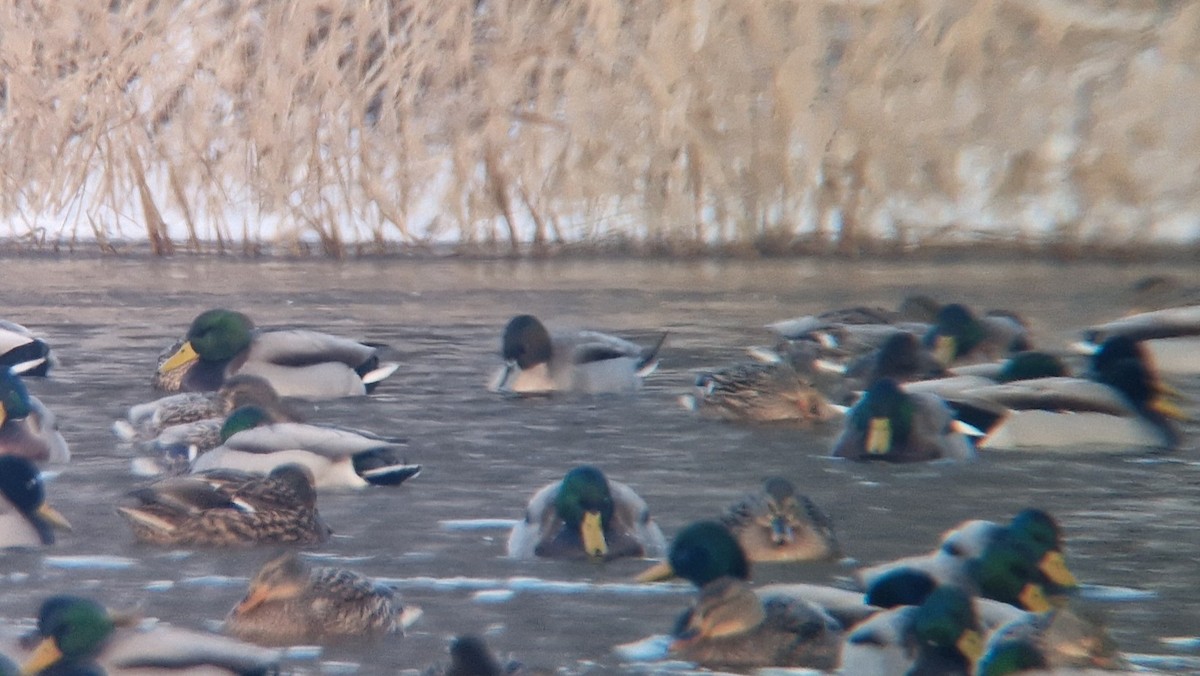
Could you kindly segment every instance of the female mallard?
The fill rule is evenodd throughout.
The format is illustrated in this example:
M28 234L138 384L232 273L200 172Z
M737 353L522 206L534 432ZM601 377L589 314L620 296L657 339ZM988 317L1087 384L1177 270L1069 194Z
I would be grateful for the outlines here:
M26 376L46 376L51 367L57 367L57 360L52 354L48 344L36 336L28 329L20 324L0 319L0 369L11 368L15 373Z
M832 455L853 460L882 460L894 462L910 462L943 459L967 460L974 458L974 449L965 435L958 431L959 426L950 409L942 399L933 394L904 392L893 379L884 378L873 383L854 407L847 412L842 433L834 444Z
M256 406L270 413L274 420L296 420L300 417L289 405L285 403L267 380L254 375L242 374L226 379L217 390L210 392L183 392L131 407L125 419L114 422L113 431L122 441L146 441L159 437L166 429L199 421L218 420L218 426L234 410L242 406Z
M520 315L511 319L504 329L502 340L502 354L505 364L492 380L491 389L495 391L530 394L564 391L598 393L632 391L640 387L643 378L655 370L658 363L655 357L665 338L665 333L655 345L647 348L617 337L593 331L551 334L538 319L530 315Z
M300 465L288 464L277 468L264 477L231 470L217 470L185 477L171 477L130 493L142 503L133 507L121 507L117 510L129 522L137 541L162 545L228 546L260 544L314 544L324 542L331 533L317 511L315 490L310 470Z
M44 487L36 467L27 459L15 456L0 456L0 548L13 547L31 547L54 544L53 526L70 531L70 523L45 501Z
M254 405L236 409L226 420L219 431L219 445L198 455L192 462L192 472L200 472L221 468L264 473L285 464L296 463L305 466L313 474L316 488L361 488L370 485L397 485L419 474L422 467L404 462L398 455L400 439L381 437L370 433L342 428L292 422L273 422L270 414Z
M9 368L0 368L0 455L14 455L27 458L35 462L64 463L70 460L69 447L57 427L56 417L40 400L29 394L20 377Z
M840 673L862 676L892 676L896 674L937 674L969 676L972 672L982 650L981 628L970 596L962 590L950 585L934 589L920 605L907 605L878 613L858 625L848 634L842 647Z
M39 641L33 651L23 659L22 674L68 674L75 676L106 674L113 676L152 673L161 674L198 672L241 675L278 673L281 651L253 646L227 637L181 629L159 624L148 627L132 618L115 617L101 604L86 598L64 595L51 597L43 602L39 611L35 638Z
M293 551L267 562L255 575L244 598L230 612L225 621L225 631L238 638L260 644L281 645L317 642L344 637L401 634L420 614L419 609L403 606L394 589L352 571L338 568L309 566Z
M675 656L709 667L804 666L823 669L834 667L842 621L818 602L811 602L793 588L754 592L745 583L750 574L750 562L738 542L721 522L700 520L682 529L673 540L666 560L639 575L639 581L652 581L678 576L690 581L699 591L698 600L677 621L670 650ZM849 604L860 606L860 616L871 612L862 606L861 595L837 591L854 599Z
M810 561L835 558L839 551L832 524L826 515L806 496L796 493L794 485L782 477L770 477L764 482L761 490L745 497L730 507L721 520L729 528L750 560L758 562Z
M685 407L710 417L739 422L775 422L784 421L819 422L829 420L839 415L822 393L786 363L755 363L738 364L718 370L697 374L693 394L684 396L681 401Z
M364 395L399 368L398 364L380 362L377 347L315 331L295 329L260 330L244 313L214 308L195 317L186 335L185 342L158 367L159 375L182 374L178 384L182 391L208 391L218 389L226 379L240 373L260 376L269 382L280 396L321 399ZM163 379L163 384L172 385L177 378Z
M799 667L830 669L837 665L841 633L841 625L819 607L799 599L780 597L760 599L744 581L733 577L721 577L701 587L696 603L681 616L674 631L670 651L672 655L708 668Z
M1125 451L1131 448L1176 448L1183 438L1174 421L1188 419L1168 397L1168 390L1162 386L1139 345L1126 336L1113 336L1105 342L1092 358L1087 378L1061 377L1036 378L974 387L959 387L952 392L942 387L942 394L956 410L959 417L987 433L978 443L980 448L1009 449L1078 449L1091 452L1098 448ZM935 383L913 387L940 387Z
M1094 353L1108 339L1115 336L1123 336L1144 345L1157 370L1164 373L1187 375L1200 373L1200 304L1141 313L1087 328L1083 332L1083 342L1078 346L1088 353Z
M515 558L542 557L572 559L595 559L608 560L624 557L661 557L666 549L665 537L651 516L646 502L625 484L607 479L599 469L589 466L579 466L569 471L562 480L543 487L530 500L523 519L514 526L508 540L508 556Z

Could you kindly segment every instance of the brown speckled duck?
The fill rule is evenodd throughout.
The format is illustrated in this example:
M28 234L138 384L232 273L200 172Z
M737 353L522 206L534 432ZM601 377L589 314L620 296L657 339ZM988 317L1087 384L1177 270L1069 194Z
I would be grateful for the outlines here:
M830 520L809 498L796 492L794 485L782 477L774 476L765 480L761 490L746 496L728 509L722 519L750 560L755 562L808 561L831 559L839 554L839 548Z
M318 544L328 539L330 530L321 518L316 508L316 492L310 470L300 465L288 464L277 468L265 476L229 470L217 470L184 477L171 477L129 494L141 503L136 506L118 508L118 512L129 522L138 541L162 545L228 546L262 544Z
M268 561L251 581L246 595L228 615L225 625L226 632L241 639L262 644L281 645L322 641L339 637L399 634L420 615L420 609L403 606L394 590L358 573L342 568L309 566L293 551Z

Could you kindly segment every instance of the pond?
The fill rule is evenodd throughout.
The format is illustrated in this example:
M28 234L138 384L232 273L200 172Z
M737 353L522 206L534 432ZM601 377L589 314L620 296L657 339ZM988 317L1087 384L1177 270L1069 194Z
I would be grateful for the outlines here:
M1121 648L1128 653L1196 657L1194 643L1164 640L1200 635L1200 499L1194 423L1182 450L1168 455L1133 452L1125 455L986 453L973 463L902 466L846 463L826 457L837 427L747 427L696 418L677 404L699 370L743 359L746 346L770 342L764 323L854 303L893 306L908 292L1019 312L1029 320L1039 346L1064 348L1080 327L1127 312L1130 283L1148 274L1176 273L1194 284L1193 269L1107 264L593 260L509 261L438 260L320 261L16 257L4 260L5 318L27 325L51 342L63 364L49 379L29 379L30 389L55 411L75 457L48 485L51 502L76 525L51 549L0 554L0 617L28 622L44 595L71 590L186 627L213 627L241 597L247 580L273 550L169 550L136 544L114 509L143 480L130 475L131 450L117 442L109 426L130 405L156 397L149 384L156 357L202 310L220 306L242 310L263 326L300 325L388 345L403 368L369 397L313 405L309 418L408 438L407 460L423 465L423 473L400 487L321 495L318 507L337 535L317 552L325 559L393 582L425 613L403 638L362 645L331 646L296 670L382 674L423 667L443 657L450 635L484 633L492 647L531 664L584 674L625 670L611 648L668 629L692 593L684 584L635 587L630 581L648 562L626 559L602 565L505 558L507 530L533 492L577 464L590 463L641 492L668 537L693 520L713 517L771 473L788 477L832 518L849 560L825 564L758 565L755 580L832 583L849 578L854 562L868 564L930 550L942 531L970 518L1005 520L1029 505L1050 510L1065 527L1070 565L1084 584L1139 590L1099 603ZM647 343L668 331L660 368L635 395L509 399L486 392L504 323L517 313L533 313L553 327L600 329ZM1200 380L1172 381L1191 396L1200 396Z

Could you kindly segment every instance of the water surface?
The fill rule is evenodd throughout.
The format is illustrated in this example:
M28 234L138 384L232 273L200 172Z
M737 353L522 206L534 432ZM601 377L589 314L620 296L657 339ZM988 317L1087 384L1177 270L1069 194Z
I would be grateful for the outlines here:
M1195 656L1194 638L1199 632L1200 505L1193 424L1185 450L1169 455L1043 457L1026 454L988 454L972 464L904 467L850 464L825 458L835 428L742 427L694 418L676 404L698 370L742 358L744 347L770 340L761 327L769 321L848 304L894 305L905 293L920 292L981 307L1016 309L1030 320L1039 344L1060 348L1075 338L1073 329L1126 311L1128 284L1143 275L1171 270L1106 265L597 261L507 262L450 261L314 262L199 260L4 260L5 317L32 327L54 344L63 365L49 380L31 380L31 389L56 411L75 458L48 487L52 501L77 527L51 550L0 554L0 617L27 621L45 594L79 591L186 627L211 627L241 598L247 577L274 552L260 549L175 551L137 545L112 507L139 481L129 474L130 451L114 441L108 426L127 406L155 397L148 384L155 357L203 309L222 305L245 311L261 325L303 325L390 345L404 368L369 398L322 403L310 417L410 438L409 460L425 466L422 475L401 487L322 496L319 507L338 535L318 553L363 572L394 581L425 614L403 639L331 647L298 669L381 674L422 667L443 656L448 637L461 632L485 633L494 648L513 652L528 664L564 668L571 673L606 673L624 669L611 647L667 630L690 596L684 585L637 587L627 584L647 563L623 560L604 565L505 559L506 524L520 517L528 495L575 464L592 463L641 491L668 536L694 519L712 517L769 473L787 476L832 516L849 557L866 564L929 550L942 531L970 517L1004 520L1027 505L1050 509L1066 527L1069 562L1082 582L1145 591L1099 602L1126 652ZM535 313L553 326L602 329L647 342L668 331L662 366L637 396L516 400L490 395L482 386L498 362L499 332L511 314ZM834 582L852 570L846 563L756 567L756 580ZM1175 383L1200 397L1200 381Z

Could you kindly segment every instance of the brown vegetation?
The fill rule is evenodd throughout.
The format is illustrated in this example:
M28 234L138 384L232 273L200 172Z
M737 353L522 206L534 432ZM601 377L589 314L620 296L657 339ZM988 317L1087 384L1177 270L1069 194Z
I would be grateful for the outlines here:
M451 241L465 248L551 246L588 241L654 250L860 251L865 247L907 248L994 228L1010 242L1078 246L1154 239L1161 223L1182 219L1200 230L1200 115L1200 5L1179 0L694 0L215 0L14 0L0 5L0 215L16 239L39 245L148 239L155 253L189 250L303 251L310 243L331 256Z

